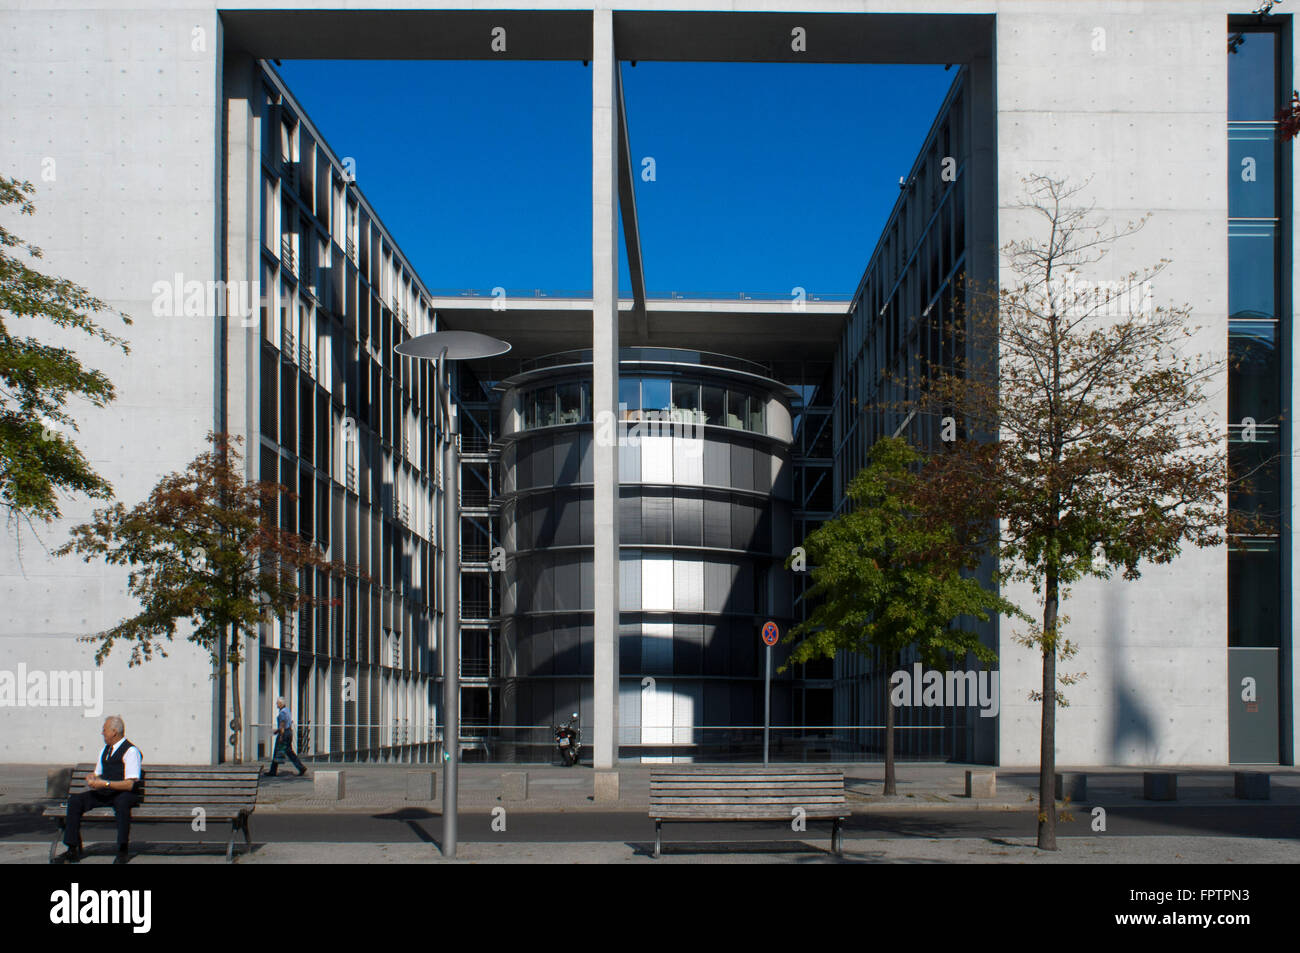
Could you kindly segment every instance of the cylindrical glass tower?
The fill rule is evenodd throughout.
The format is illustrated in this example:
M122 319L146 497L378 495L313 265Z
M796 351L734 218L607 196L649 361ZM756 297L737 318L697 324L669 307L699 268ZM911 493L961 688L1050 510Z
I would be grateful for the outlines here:
M590 350L565 352L533 361L528 369L502 382L501 529L507 563L502 596L502 724L547 726L579 714L580 725L589 726L593 656L592 440L620 441L620 744L622 757L646 760L745 759L760 754L763 712L763 649L758 631L768 618L787 630L792 616L790 580L782 565L792 546L791 390L748 361L702 352L663 348L632 348L621 351L618 419L592 422ZM539 728L525 744L523 731L514 730L519 743L505 758L550 760L549 735ZM773 677L772 724L791 724L791 680ZM777 646L774 667L784 661L785 647Z

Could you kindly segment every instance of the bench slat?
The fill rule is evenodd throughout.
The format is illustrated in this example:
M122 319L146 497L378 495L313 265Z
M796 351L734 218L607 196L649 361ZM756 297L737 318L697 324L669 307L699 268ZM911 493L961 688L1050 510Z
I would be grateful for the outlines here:
M650 794L674 794L678 792L694 792L694 790L715 790L720 793L735 794L744 794L752 792L767 792L767 790L778 790L795 794L806 793L813 794L825 792L834 793L845 789L843 784L769 784L759 785L717 784L655 784L650 787Z
M713 820L720 823L730 820L775 820L786 823L795 815L778 811L751 811L747 814L719 814L712 811L661 811L650 811L650 820ZM848 818L853 815L852 811L806 811L805 818L811 820L832 820Z
M193 817L191 809L182 807L170 807L150 808L143 804L132 809L132 821L142 821L154 817L168 819L189 819ZM231 818L241 813L251 813L251 806L239 804L205 806L205 814L208 819L223 817ZM97 807L82 814L83 819L112 820L115 816L111 807ZM52 806L45 809L44 816L57 818L66 816L66 806Z
M258 779L236 780L215 782L176 780L160 780L149 778L141 779L141 786L153 790L194 789L201 790L253 790L259 785ZM83 780L78 786L84 789L87 785Z
M157 764L151 765L146 761L143 768L147 772L152 771L166 773L199 775L228 774L240 776L260 772L264 765L258 764L235 765L231 764L217 765L179 765ZM73 772L90 773L96 766L96 762L78 763Z
M787 781L796 782L822 781L843 782L843 772L819 772L817 773L791 774L712 774L694 773L651 774L651 782L714 783L731 783L759 781L766 783Z

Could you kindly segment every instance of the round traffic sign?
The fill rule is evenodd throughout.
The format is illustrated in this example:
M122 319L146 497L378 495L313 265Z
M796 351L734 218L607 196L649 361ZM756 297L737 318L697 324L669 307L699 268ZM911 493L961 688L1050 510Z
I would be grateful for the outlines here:
M767 621L762 628L762 638L765 644L769 646L775 645L779 639L780 635L778 626L775 622Z

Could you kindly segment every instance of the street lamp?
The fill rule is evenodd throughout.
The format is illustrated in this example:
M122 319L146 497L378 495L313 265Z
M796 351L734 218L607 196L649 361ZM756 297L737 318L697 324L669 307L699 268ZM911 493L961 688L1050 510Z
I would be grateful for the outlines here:
M492 357L509 351L510 344L478 332L453 330L425 334L403 342L393 349L399 356L438 361L438 390L445 421L442 460L444 479L443 519L444 549L444 601L442 653L444 661L444 738L443 831L442 850L445 857L455 858L457 846L457 778L459 751L459 536L458 469L455 414L451 394L449 362Z

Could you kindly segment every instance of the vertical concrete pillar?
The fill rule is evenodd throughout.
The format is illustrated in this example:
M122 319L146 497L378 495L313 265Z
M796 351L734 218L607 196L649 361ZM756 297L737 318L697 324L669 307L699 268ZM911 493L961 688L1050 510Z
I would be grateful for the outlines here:
M592 751L595 770L615 768L618 754L619 610L618 448L616 436L619 332L618 321L617 147L616 76L612 9L593 10L592 89L592 239L594 539L594 667Z
M243 53L224 57L221 51L225 142L219 141L217 189L225 201L225 220L218 222L216 271L227 290L223 315L215 318L216 347L220 364L215 375L214 430L223 430L243 439L244 476L257 479L258 461L256 450L259 429L260 377L258 370L260 340L259 315L261 290L253 286L260 281L261 157L259 82L256 61ZM251 727L260 715L256 707L260 692L261 662L256 638L242 638L243 661L239 670L243 729L243 761L255 761L257 740L266 740L266 732ZM228 669L214 683L214 713L213 762L230 759L234 752L228 741L233 705L219 683L228 677ZM306 721L305 713L296 713L298 720Z

